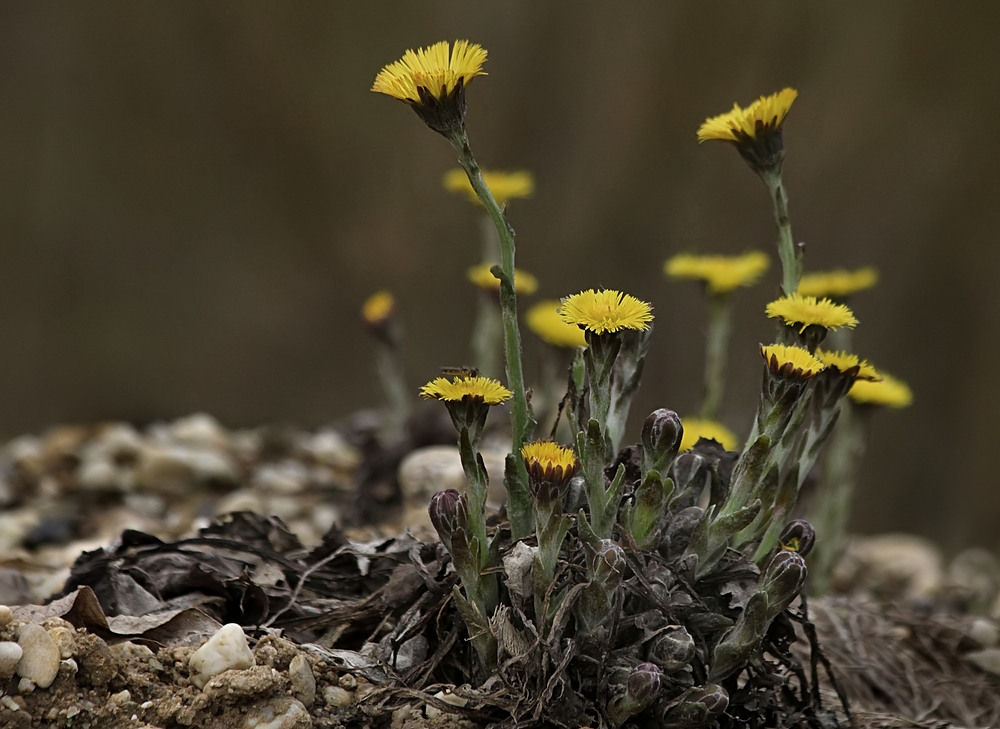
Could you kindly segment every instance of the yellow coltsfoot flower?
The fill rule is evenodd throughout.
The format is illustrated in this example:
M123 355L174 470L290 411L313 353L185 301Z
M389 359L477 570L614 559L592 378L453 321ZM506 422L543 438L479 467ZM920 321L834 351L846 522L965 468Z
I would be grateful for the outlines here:
M801 334L808 326L818 326L828 330L833 330L843 327L854 328L858 321L848 306L836 303L829 299L818 299L812 296L803 296L799 294L790 294L769 303L766 307L767 317L782 319L786 325L799 328Z
M384 325L393 315L395 311L395 300L393 296L389 291L381 290L369 297L364 303L362 307L362 318L366 325L373 328L377 328Z
M520 450L530 477L538 481L553 482L564 482L573 476L578 466L578 461L573 450L551 441L542 441L527 442Z
M852 401L859 405L873 405L896 408L908 407L912 403L913 397L911 389L903 381L879 371L879 379L875 381L860 380L854 383L848 394Z
M567 323L560 314L561 301L547 300L539 302L530 308L526 314L526 322L529 329L545 342L552 345L562 347L587 347L585 334L578 326Z
M481 68L487 59L487 51L479 45L465 40L456 40L453 45L444 40L426 48L407 50L401 59L384 67L375 78L371 91L388 95L407 103L431 129L445 135L463 129L466 112L465 88L476 76L487 75Z
M865 267L853 271L838 269L826 272L816 272L802 275L796 292L803 296L826 297L841 299L852 294L872 287L877 283L878 277L876 269L872 267Z
M493 275L491 269L494 264L485 263L470 268L467 272L468 280L483 291L492 292L499 291L501 281ZM514 289L517 294L532 295L538 289L538 281L536 277L522 270L515 269L514 280Z
M481 170L482 176L498 205L502 205L512 199L530 197L534 191L534 178L531 172L525 170L509 171L499 171ZM457 194L478 205L482 206L482 202L469 181L467 173L462 168L456 168L446 172L442 180L444 188L448 191Z
M469 377L457 376L450 380L444 377L439 377L424 385L420 391L421 398L430 399L437 399L447 402L455 402L470 401L481 402L487 405L497 405L509 399L513 393L496 380L481 376Z
M681 451L691 450L701 438L718 441L727 451L737 450L738 442L736 436L725 426L716 421L700 418L686 417L682 419L683 427L683 434L679 449Z
M814 376L826 368L824 363L804 348L795 346L777 344L761 345L761 353L771 373L782 378L801 379L806 379Z
M776 93L761 97L746 107L735 104L731 111L706 119L698 129L697 136L699 143L709 140L719 140L734 143L741 155L756 172L779 169L784 155L782 132L782 124L798 94L795 89L786 88Z
M560 309L560 315L564 321L596 334L611 333L626 329L643 331L649 328L649 324L653 318L651 305L632 296L615 290L598 290L590 289L563 299Z
M679 254L669 259L665 264L664 272L667 276L677 279L699 280L704 282L709 292L713 294L724 294L741 287L754 284L767 269L770 262L767 255L759 250L735 256Z
M855 380L862 380L877 381L881 376L871 364L854 354L840 351L832 351L817 349L814 356L828 367L832 367L841 372L845 372L857 368L857 373L854 377Z

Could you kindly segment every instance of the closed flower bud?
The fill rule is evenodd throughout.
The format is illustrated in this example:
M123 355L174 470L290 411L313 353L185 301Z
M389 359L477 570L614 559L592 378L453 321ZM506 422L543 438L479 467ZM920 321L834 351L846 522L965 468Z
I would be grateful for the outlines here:
M635 667L627 679L627 693L634 701L647 705L654 699L661 686L661 669L653 663L645 662Z
M623 576L626 564L624 549L611 540L603 539L594 560L591 577L593 581L599 583L609 590L617 587Z
M790 604L801 591L804 585L807 573L806 563L804 557L796 552L781 549L772 559L766 569L761 582L760 591L766 593L768 600L768 623Z
M636 666L629 675L626 682L625 690L612 698L608 705L608 717L613 727L618 727L625 723L628 719L652 704L660 690L662 683L662 676L660 668L652 663L641 663Z
M708 725L712 719L728 709L729 699L728 692L722 687L716 684L708 684L690 689L675 703L666 710L662 717L660 726L671 729L693 729Z
M795 519L787 524L779 535L778 541L781 549L798 553L803 556L807 556L811 550L815 541L815 532L811 524L803 519Z
M451 553L453 537L458 530L466 530L468 523L467 505L465 499L457 490L449 489L434 494L431 500L428 511L432 523L446 547Z
M665 672L670 673L680 670L689 664L695 652L695 643L689 632L682 626L671 626L655 637L650 644L647 657L661 666Z
M673 411L661 408L656 410L648 416L642 429L641 438L643 453L643 473L653 470L665 473L678 452L683 435L683 427L680 417Z

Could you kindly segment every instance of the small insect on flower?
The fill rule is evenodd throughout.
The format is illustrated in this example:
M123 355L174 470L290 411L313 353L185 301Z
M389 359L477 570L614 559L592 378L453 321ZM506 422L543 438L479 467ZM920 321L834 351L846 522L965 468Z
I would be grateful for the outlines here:
M478 368L467 366L443 366L439 368L443 375L447 376L467 378L474 378L479 376L480 372Z

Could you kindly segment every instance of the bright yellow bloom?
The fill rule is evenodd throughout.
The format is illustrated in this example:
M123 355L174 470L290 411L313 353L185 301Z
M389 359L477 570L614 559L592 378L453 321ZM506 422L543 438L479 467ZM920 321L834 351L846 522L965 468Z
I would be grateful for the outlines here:
M874 366L854 354L841 351L831 351L816 349L815 356L828 367L832 367L842 372L858 367L858 373L854 379L861 380L878 380L880 376Z
M488 405L497 405L509 399L513 394L498 381L490 378L480 376L474 377L463 377L459 376L449 380L444 377L439 377L424 385L420 391L421 397L428 399L437 399L449 402L459 402L467 398L481 401Z
M783 377L806 378L814 376L825 368L824 364L806 349L801 347L773 344L761 346L761 352L769 369L773 374Z
M521 453L528 471L533 477L541 481L558 482L569 479L575 472L578 464L574 451L550 441L536 441L525 444L521 449Z
M491 192L499 206L512 199L530 197L534 191L534 178L531 172L525 170L511 171L495 171L481 170L484 181ZM478 205L483 205L472 186L465 171L459 167L446 172L443 178L443 186L447 191L457 194Z
M492 264L486 263L468 269L467 274L468 280L482 290L490 292L499 290L500 280L491 273ZM514 287L516 293L527 295L533 294L538 289L538 280L531 274L515 268Z
M753 285L767 269L769 265L769 257L761 251L755 251L736 256L677 254L667 261L664 269L667 276L674 278L700 280L705 282L710 292L714 294L728 293L739 287Z
M407 50L401 59L384 67L375 78L371 91L388 95L412 105L425 104L427 95L442 101L455 92L456 88L467 86L474 77L487 74L481 68L487 57L487 51L477 44L473 44L466 40L456 40L451 51L447 41L441 41L429 47L415 50Z
M563 299L560 309L560 314L564 321L597 334L616 332L623 329L646 330L653 318L650 305L632 296L613 290L598 290L590 289Z
M872 267L866 267L851 271L843 269L805 274L800 279L797 291L800 295L807 296L842 298L859 291L871 288L877 282L878 276L876 269Z
M362 309L362 317L365 323L371 326L377 326L383 323L393 315L395 308L395 300L393 296L389 291L381 290L369 297L364 303Z
M526 312L526 321L528 328L544 341L555 346L568 347L583 347L587 346L585 334L579 327L566 322L559 313L561 302L553 300L540 301Z
M736 436L722 424L715 421L698 418L688 417L682 419L683 429L683 435L679 449L683 452L694 447L701 438L718 441L727 451L735 450L738 444Z
M836 303L828 299L817 299L816 297L791 294L769 303L766 308L766 315L771 318L781 318L788 326L799 326L801 332L811 325L821 326L832 331L842 327L854 328L858 322L852 311L845 305Z
M697 136L699 143L711 139L740 143L755 139L780 129L781 125L798 93L795 89L787 88L769 96L763 96L743 109L736 103L731 111L708 119L698 129Z
M870 381L860 380L854 383L848 394L851 399L858 404L875 405L897 408L907 407L912 403L913 397L911 389L902 381L883 373L878 373L881 379L877 381Z
M482 47L459 39L451 49L445 40L423 49L406 51L402 59L384 67L375 78L371 91L388 95L407 103L431 129L449 137L459 132L464 133L466 111L465 88L476 76L486 75L482 68L488 54Z

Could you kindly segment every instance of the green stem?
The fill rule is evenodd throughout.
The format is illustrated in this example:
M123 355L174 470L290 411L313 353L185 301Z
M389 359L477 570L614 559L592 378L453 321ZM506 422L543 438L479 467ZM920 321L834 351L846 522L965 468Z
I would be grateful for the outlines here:
M380 340L377 345L376 354L376 364L379 377L388 409L381 431L386 443L397 443L403 436L410 408L410 395L405 383L398 347L393 343Z
M796 249L792 235L790 220L788 213L788 199L783 183L780 168L776 169L771 168L760 173L769 190L772 201L775 222L778 230L778 251L783 270L782 289L785 295L796 293L802 270L802 251Z
M512 455L515 461L514 473L507 483L509 500L508 513L514 538L526 536L533 531L530 497L527 488L527 476L520 450L528 437L531 424L528 410L521 355L521 347L514 287L514 232L485 182L480 168L471 150L465 129L461 129L446 136L458 154L458 161L467 174L469 181L493 222L500 240L500 268L503 274L500 283L500 303L504 334L504 347L508 385L513 394L511 405L512 431Z
M731 297L727 294L710 294L710 306L705 363L704 398L701 410L701 417L710 420L717 420L724 392L727 353L731 330Z

